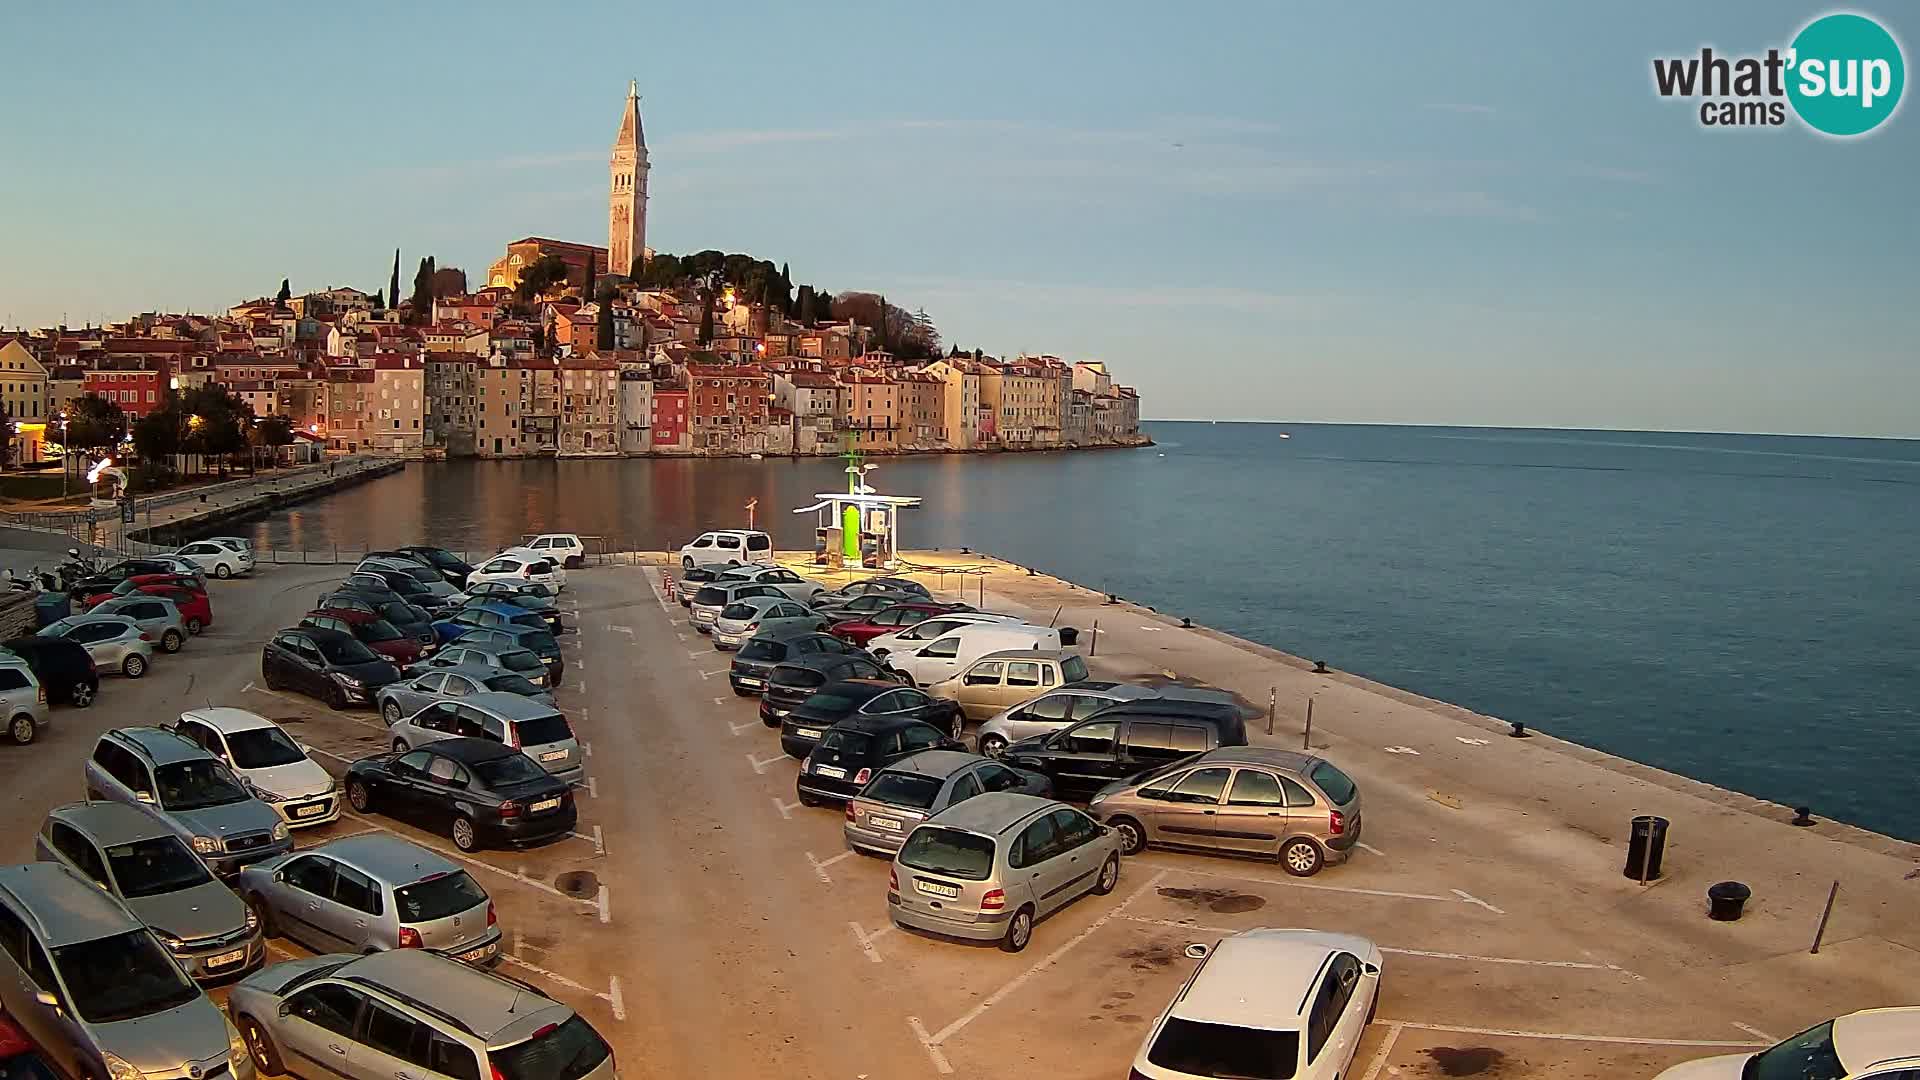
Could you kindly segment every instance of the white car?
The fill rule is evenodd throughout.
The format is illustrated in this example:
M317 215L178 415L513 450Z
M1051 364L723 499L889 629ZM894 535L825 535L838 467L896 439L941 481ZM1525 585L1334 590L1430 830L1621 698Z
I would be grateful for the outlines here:
M700 566L733 564L742 565L753 563L772 565L774 561L771 539L766 532L742 530L718 530L704 533L681 549L681 565L684 571Z
M962 626L978 623L1020 623L1020 618L1016 616L979 612L954 612L933 617L891 633L880 635L868 641L866 648L876 658L883 659L891 652L918 647Z
M1721 1055L1682 1063L1662 1071L1655 1080L1777 1080L1913 1080L1920 1075L1920 1006L1863 1010L1817 1025L1756 1054Z
M1133 1076L1156 1080L1219 1077L1290 1077L1296 1080L1328 1080L1347 1075L1379 991L1381 955L1374 943L1356 936L1309 930L1257 929L1227 937L1211 948L1192 944L1186 953L1203 961L1147 1035L1133 1063Z
M516 584L534 583L546 585L557 593L565 589L566 573L551 557L517 549L508 549L487 560L468 575L465 585L467 589L482 583L495 581Z
M1058 650L1064 648L1058 628L1033 626L1027 623L964 623L929 643L891 650L883 661L887 667L909 678L914 686L927 687L958 675L978 659L994 652L1008 651Z
M171 729L197 744L227 764L257 798L269 804L291 829L333 822L341 813L339 790L334 778L310 757L308 751L272 721L247 710L222 706L183 712Z
M254 569L254 561L251 553L233 548L214 540L203 540L188 544L172 553L172 557L192 563L202 574L223 579L249 573Z
M254 550L250 540L241 537L227 536L206 537L211 542L231 548L237 551L242 551L251 555Z
M789 599L810 606L828 590L816 582L810 581L784 567L753 564L726 571L715 582L736 580L772 586L785 593Z
M556 562L564 568L571 569L583 566L587 552L586 547L577 534L541 534L520 547L533 552L553 557Z

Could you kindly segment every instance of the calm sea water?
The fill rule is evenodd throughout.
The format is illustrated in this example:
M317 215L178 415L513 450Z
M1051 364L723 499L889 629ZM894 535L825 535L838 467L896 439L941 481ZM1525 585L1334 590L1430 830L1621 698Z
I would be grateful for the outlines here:
M1920 839L1920 803L1912 799L1920 702L1920 442L1789 437L1348 426L1153 423L1157 448L1079 453L882 459L872 478L881 491L922 495L927 504L902 520L906 547L978 547L1296 653L1651 764L1911 839ZM282 546L390 544L422 536L453 547L487 547L550 528L605 535L626 547L673 547L703 528L741 525L749 498L781 547L810 546L813 518L787 512L845 484L840 461L639 461L428 464L256 524L256 541Z

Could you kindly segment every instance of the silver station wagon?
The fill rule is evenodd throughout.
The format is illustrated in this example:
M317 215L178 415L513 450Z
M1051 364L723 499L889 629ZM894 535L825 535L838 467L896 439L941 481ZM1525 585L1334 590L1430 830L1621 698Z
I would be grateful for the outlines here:
M1053 785L1044 775L1015 769L964 751L926 750L901 759L880 770L859 794L846 804L844 838L852 850L892 856L917 823L962 802L989 792L1008 791L1050 797Z
M402 753L438 740L462 737L482 738L519 749L555 777L570 783L584 776L584 756L565 716L550 705L513 693L485 692L454 701L437 702L389 727L393 752Z
M319 952L361 952L397 949L426 949L469 963L486 963L497 959L501 934L489 895L461 866L433 852L395 836L375 833L347 837L248 867L235 885L270 933L289 937Z
M1003 950L1017 953L1028 946L1035 922L1087 892L1105 896L1116 888L1120 867L1120 845L1114 833L1067 804L1029 795L1000 792L971 798L934 816L911 833L895 857L888 888L889 914L894 925L961 939L998 942Z
M131 805L172 830L219 875L229 876L244 865L282 853L292 847L288 826L270 805L253 796L229 768L203 748L183 736L155 727L131 727L104 732L84 768L87 797Z

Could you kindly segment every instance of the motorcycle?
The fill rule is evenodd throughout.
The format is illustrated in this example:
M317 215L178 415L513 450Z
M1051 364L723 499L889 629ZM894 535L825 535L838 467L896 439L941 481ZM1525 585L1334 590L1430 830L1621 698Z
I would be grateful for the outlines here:
M69 548L67 552L68 559L56 568L59 581L59 587L63 590L70 590L76 583L100 572L100 565L97 559L83 555L78 548Z

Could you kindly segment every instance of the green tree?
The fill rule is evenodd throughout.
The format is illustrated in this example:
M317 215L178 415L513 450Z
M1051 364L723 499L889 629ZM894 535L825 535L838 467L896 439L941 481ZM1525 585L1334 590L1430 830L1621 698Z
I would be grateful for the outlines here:
M295 439L290 420L282 415L275 414L259 419L254 425L250 434L250 441L254 447L265 449L270 468L278 462L277 449L292 443Z
M710 286L704 286L700 292L700 296L702 309L697 341L703 347L711 343L714 333L713 313L714 289Z
M399 303L400 289L400 249L396 247L392 267L390 280L386 296L387 301L397 307Z
M567 282L569 267L558 255L543 255L523 271L515 287L515 297L523 303L528 303L544 294L557 285Z
M815 296L813 286L809 285L801 285L798 290L797 305L798 312L797 317L802 326L812 328L815 316Z
M589 302L598 299L596 290L597 264L595 258L589 257L586 268L585 279L580 294L583 302Z
M376 310L382 309L386 306L383 291L377 288L373 296L373 302L372 306Z
M178 471L173 458L181 452L184 433L184 424L177 393L169 390L164 404L136 421L131 430L136 452L142 464L143 477L153 478Z
M117 446L127 435L127 421L125 412L118 404L108 401L96 394L86 394L77 400L67 411L68 424L65 438L69 448L90 449L105 449Z
M0 466L9 467L15 464L15 449L13 441L16 433L16 424L11 412L0 407Z
M794 313L793 307L792 286L788 266L784 261L781 266L775 291L781 313L790 318Z
M431 320L434 296L433 291L433 281L435 270L433 256L428 256L420 261L413 283L413 289L410 299L409 321L416 323L425 323Z
M291 297L290 280L284 277L276 297L276 306L281 309L285 309Z
M596 347L603 352L615 349L615 329L612 308L612 300L610 292L598 298L598 307L596 323Z

